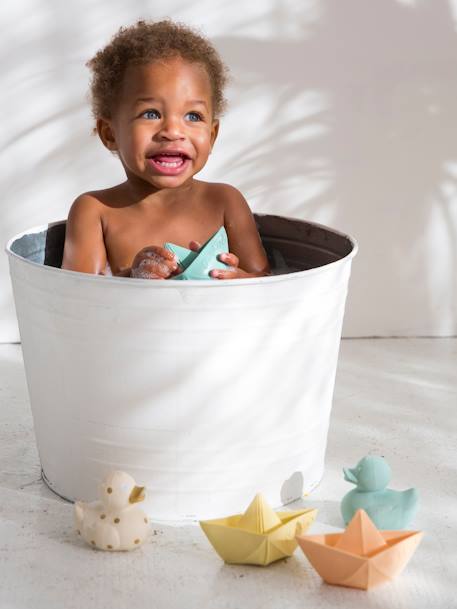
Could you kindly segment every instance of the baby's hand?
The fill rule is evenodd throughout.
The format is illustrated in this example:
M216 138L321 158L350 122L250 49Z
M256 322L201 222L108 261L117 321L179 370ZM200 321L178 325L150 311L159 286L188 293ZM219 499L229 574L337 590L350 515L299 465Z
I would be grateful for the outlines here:
M235 254L229 253L221 253L217 258L226 264L230 267L226 269L214 269L209 272L210 276L215 279L232 279L253 277L257 275L246 272L239 268L239 259ZM194 251L198 251L201 246L199 242L192 240L189 247Z
M234 279L252 277L253 275L245 271L239 267L239 258L235 254L231 253L222 253L217 258L230 267L226 269L214 269L210 271L210 276L216 279Z
M134 278L149 279L166 279L177 272L179 272L177 259L174 253L162 247L153 245L144 248L137 253L132 264L130 276Z

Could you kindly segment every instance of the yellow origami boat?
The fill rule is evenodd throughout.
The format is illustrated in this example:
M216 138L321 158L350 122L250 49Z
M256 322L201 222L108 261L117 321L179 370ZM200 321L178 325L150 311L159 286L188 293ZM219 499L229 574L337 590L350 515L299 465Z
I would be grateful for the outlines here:
M291 556L297 547L296 534L306 531L317 515L317 509L306 509L294 511L276 512L269 506L261 494L257 494L244 514L238 514L219 519L200 521L200 525L212 545L221 558L227 563L236 564L251 564L265 566L277 560Z
M358 588L366 590L386 582L402 572L416 549L424 533L417 531L398 531L378 530L364 510L358 510L349 524L344 533L307 536L297 535L297 541L311 564L325 581L330 584Z

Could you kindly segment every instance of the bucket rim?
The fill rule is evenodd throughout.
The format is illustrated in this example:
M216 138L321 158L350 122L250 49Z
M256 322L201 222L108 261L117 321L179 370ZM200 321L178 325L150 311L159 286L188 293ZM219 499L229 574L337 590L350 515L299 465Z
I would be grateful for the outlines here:
M195 280L179 281L180 290L185 286L192 287L199 287L207 289L213 289L227 286L227 281L232 285L250 285L295 280L331 270L348 262L357 255L359 247L356 239L348 234L323 224L307 220L274 214L257 213L253 214L261 217L269 216L294 221L304 222L314 227L324 229L347 239L352 245L351 251L340 259L321 266L294 272L259 277L234 279L223 281L209 281ZM57 225L65 224L67 220L65 219L35 226L20 232L9 239L4 246L4 250L8 256L19 261L24 264L41 268L43 272L65 275L78 279L89 281L98 281L103 276L103 283L118 284L126 284L125 279L132 280L127 285L163 289L178 288L177 281L152 281L148 279L143 279L127 277L107 276L70 270L49 266L29 260L15 253L11 249L13 243L24 236L42 232Z

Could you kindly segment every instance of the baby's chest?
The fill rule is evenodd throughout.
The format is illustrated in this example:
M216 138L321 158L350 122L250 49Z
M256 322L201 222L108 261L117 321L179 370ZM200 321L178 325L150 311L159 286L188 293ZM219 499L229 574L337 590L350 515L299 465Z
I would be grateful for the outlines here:
M111 270L115 273L121 269L130 265L136 254L142 249L149 246L163 246L167 241L188 248L191 241L197 241L203 244L218 230L223 223L223 214L212 213L203 215L176 214L172 217L161 217L147 214L142 217L126 214L122 217L118 216L109 218L104 227L104 239Z

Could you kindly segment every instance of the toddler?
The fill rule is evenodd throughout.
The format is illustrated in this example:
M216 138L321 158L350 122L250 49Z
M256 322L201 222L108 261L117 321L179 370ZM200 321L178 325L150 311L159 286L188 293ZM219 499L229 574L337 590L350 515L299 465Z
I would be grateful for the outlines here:
M251 212L241 192L227 184L202 182L194 177L205 165L218 133L220 116L225 106L223 91L226 80L226 68L209 42L188 27L167 20L159 22L139 22L129 28L121 28L108 45L87 62L93 73L91 85L92 107L97 133L105 147L119 157L125 171L126 181L113 187L81 194L73 203L68 216L62 268L81 272L151 279L169 279L181 271L175 255L162 246L166 241L197 251L223 224L227 232L230 252L218 256L230 268L213 270L209 274L219 280L269 275L269 265Z

